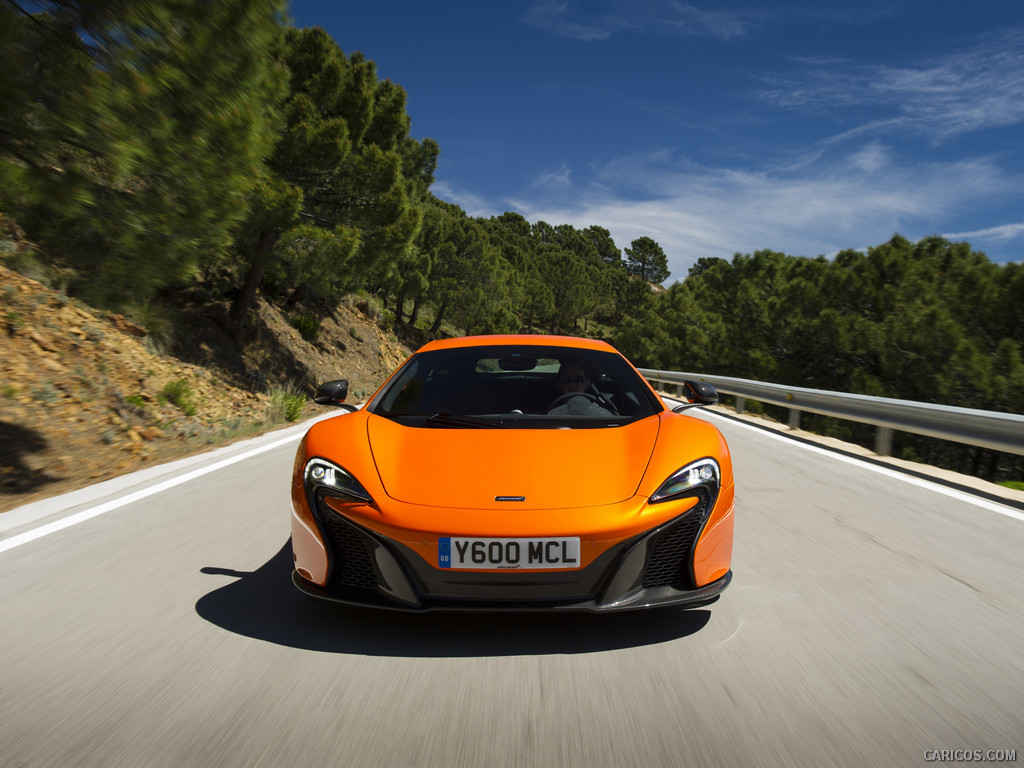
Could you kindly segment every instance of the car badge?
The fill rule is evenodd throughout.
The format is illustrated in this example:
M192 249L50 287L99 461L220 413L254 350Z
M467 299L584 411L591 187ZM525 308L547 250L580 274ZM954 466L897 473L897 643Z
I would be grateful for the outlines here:
M526 497L524 496L496 496L495 499L496 502L524 502Z

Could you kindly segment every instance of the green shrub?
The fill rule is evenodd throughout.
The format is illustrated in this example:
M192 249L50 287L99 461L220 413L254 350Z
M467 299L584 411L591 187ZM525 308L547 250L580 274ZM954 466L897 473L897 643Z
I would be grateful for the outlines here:
M105 337L104 331L98 327L88 323L83 325L83 330L88 340L97 343Z
M272 388L269 394L268 417L269 423L295 422L301 415L306 402L306 396L294 386Z
M176 333L174 312L170 307L158 303L144 302L130 305L125 308L125 315L135 324L143 328L147 332L143 343L149 351L159 355L166 355L173 348Z
M32 395L34 399L49 404L53 404L59 399L60 394L52 382L47 382L32 389Z
M303 339L311 343L317 340L320 330L320 321L315 317L308 315L295 315L289 318L289 323L298 330Z
M194 416L197 411L196 407L193 401L193 394L190 384L184 379L180 379L174 381L168 382L161 390L160 394L168 401L180 409L187 416Z
M288 422L295 422L301 415L307 399L301 395L289 394L285 396L285 417Z

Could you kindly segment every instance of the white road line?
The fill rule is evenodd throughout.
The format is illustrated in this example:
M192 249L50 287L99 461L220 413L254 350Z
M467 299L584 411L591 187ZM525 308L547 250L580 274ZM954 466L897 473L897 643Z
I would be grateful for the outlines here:
M295 434L262 446L164 481L52 522L0 541L0 554L22 545L146 498L211 473L290 443L298 442L302 435Z
M1024 521L1024 513L1011 507L974 496L968 493L947 487L939 483L924 479L853 457L780 434L772 430L763 428L705 410L702 415L707 415L771 438L853 465L923 488L948 496L1020 521Z

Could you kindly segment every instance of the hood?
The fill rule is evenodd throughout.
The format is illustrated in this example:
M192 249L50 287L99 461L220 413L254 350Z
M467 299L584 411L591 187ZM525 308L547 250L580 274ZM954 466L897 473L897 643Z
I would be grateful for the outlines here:
M620 502L634 495L645 471L657 438L659 421L655 416L621 427L589 429L459 429L406 427L381 417L370 416L367 422L368 436L374 462L386 493L398 501L419 505L474 509L542 509L605 505Z

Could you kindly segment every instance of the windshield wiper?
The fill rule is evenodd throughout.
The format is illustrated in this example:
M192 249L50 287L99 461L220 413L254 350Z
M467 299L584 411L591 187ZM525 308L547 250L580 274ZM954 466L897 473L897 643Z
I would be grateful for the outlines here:
M498 421L482 417L465 415L457 416L445 411L440 411L432 414L425 419L424 426L431 427L454 428L499 428L503 425Z

